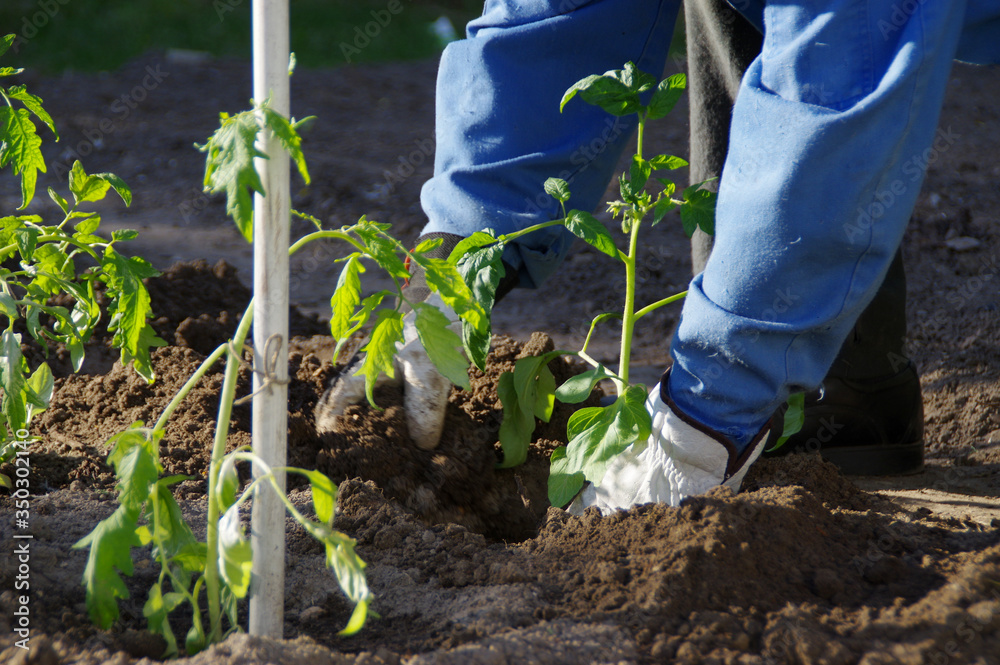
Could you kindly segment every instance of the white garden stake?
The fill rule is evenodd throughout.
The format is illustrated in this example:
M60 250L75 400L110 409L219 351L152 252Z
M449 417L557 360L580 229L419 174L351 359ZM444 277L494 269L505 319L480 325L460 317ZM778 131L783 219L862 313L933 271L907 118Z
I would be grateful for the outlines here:
M268 385L253 398L252 437L254 450L272 469L286 464L287 405L288 275L288 260L290 217L288 155L272 134L268 131L260 149L271 159L256 159L256 165L266 196L255 195L254 222L254 392L269 378ZM278 639L283 636L285 509L271 487L263 483L254 492L251 535L253 563L250 597L249 633ZM290 117L288 0L253 0L253 94L258 103L270 97L272 108L286 117ZM281 472L278 481L284 492L285 476ZM255 477L261 471L255 467Z

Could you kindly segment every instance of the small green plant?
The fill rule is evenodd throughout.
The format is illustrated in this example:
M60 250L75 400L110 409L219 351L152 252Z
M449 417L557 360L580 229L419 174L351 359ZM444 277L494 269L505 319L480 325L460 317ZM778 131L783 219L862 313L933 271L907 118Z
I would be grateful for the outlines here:
M625 300L622 313L603 312L594 318L582 349L575 353L593 367L558 386L546 364L566 350L520 360L512 373L503 374L497 389L505 412L499 436L504 454L503 466L513 466L524 462L536 419L549 420L556 399L573 405L585 401L598 381L609 379L616 385L618 398L610 406L581 408L568 419L568 445L552 452L548 500L557 507L568 503L587 480L599 481L609 460L634 442L650 436L651 420L645 406L647 387L629 382L629 363L635 323L654 310L683 298L685 293L674 294L639 308L635 299L639 229L650 216L652 225L658 224L671 210L678 209L686 233L690 236L697 227L713 234L715 194L700 187L705 183L692 184L678 193L676 183L658 175L688 165L684 159L668 155L644 156L644 133L647 121L663 118L675 106L687 85L684 74L676 74L659 82L630 62L622 69L584 78L566 91L559 105L562 110L576 95L616 116L638 115L637 145L629 170L618 179L621 198L607 204L613 218L620 218L627 248L621 251L604 225L588 212L564 208L571 195L566 181L552 177L544 183L545 191L559 202L563 217L497 238L487 233L477 234L455 248L453 255L467 279L482 281L484 265L492 272L490 279L493 289L503 270L498 261L505 244L520 236L548 226L560 224L604 254L621 263L625 271ZM597 324L614 318L621 321L621 342L618 371L612 371L585 353ZM486 293L486 299L492 305L492 294ZM657 191L648 191L655 182Z
M48 407L54 386L50 367L44 362L31 370L20 349L24 331L39 344L47 356L51 343L61 343L68 349L74 372L79 370L85 358L85 347L101 318L96 288L101 282L110 298L108 330L113 332L113 345L120 349L123 366L131 362L137 372L151 382L154 378L149 349L162 344L149 325L150 299L141 279L158 274L144 259L121 255L116 246L137 236L135 230L116 230L109 240L97 235L101 216L86 210L86 204L102 200L112 188L128 206L131 202L131 191L121 179L111 173L87 174L78 160L69 173L69 187L72 203L50 187L47 192L63 214L60 222L48 225L38 214L18 214L0 217L0 379L2 406L0 410L0 464L13 456L17 431L26 431L32 418ZM47 171L35 120L47 127L58 140L55 124L38 97L28 92L25 85L0 86L0 169L9 165L20 180L22 201L18 210L24 210L34 199L38 173ZM74 301L71 307L49 303L52 296L66 294ZM0 40L0 56L9 49L16 35L7 35ZM15 76L24 70L2 66L0 77ZM0 473L0 485L10 487L10 479Z
M248 461L267 468L251 450L244 448L226 454L225 447L243 349L252 325L253 303L242 316L233 340L214 351L184 385L151 428L140 422L112 438L109 459L118 476L119 507L75 546L90 549L84 577L89 615L97 625L107 628L118 618L118 599L129 597L121 574L133 574L132 548L149 546L160 571L143 609L150 629L166 638L168 655L178 654L181 647L168 617L181 606L187 605L193 618L183 643L186 651L193 654L237 629L237 601L248 593L253 551L240 526L239 509L259 484L269 484L298 523L326 547L326 560L355 609L342 634L357 632L365 622L371 598L354 540L332 528L337 488L332 481L319 471L289 467L267 470L240 493L235 464ZM340 260L344 265L332 300L331 333L338 341L338 352L346 341L372 323L360 372L365 378L369 400L380 371L392 375L397 344L403 340L402 302L407 259L425 267L429 285L473 330L488 336L488 316L452 263L426 256L440 241L425 242L410 252L388 233L388 225L361 218L357 224L326 231L314 217L295 212L316 225L318 230L297 240L288 250L291 255L313 241L328 239L344 241L355 250ZM286 119L264 102L236 115L221 114L221 124L209 141L198 148L206 154L205 191L226 194L228 212L245 238L252 242L253 193L265 194L253 160L264 156L256 145L260 132L269 131L279 138L307 184L309 177L297 129L312 118L297 122ZM185 476L162 476L158 446L170 417L194 385L224 356L226 368L208 477L207 540L198 543L169 490ZM462 340L446 327L451 323L439 309L424 303L409 303L415 310L415 326L431 358L457 383L468 387L467 364L461 352ZM274 474L281 471L304 475L311 485L315 519L301 514L280 490ZM388 271L396 287L361 297L360 276L371 261Z

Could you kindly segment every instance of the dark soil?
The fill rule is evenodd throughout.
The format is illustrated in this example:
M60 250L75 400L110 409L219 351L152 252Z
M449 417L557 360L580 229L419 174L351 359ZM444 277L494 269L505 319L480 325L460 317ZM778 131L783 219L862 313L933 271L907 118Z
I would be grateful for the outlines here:
M602 277L607 265L590 249L576 252L546 292L514 292L496 312L497 337L486 373L472 372L472 392L452 392L444 441L436 451L420 451L409 441L397 394L378 392L382 412L359 406L347 411L335 433L316 435L312 409L335 372L321 322L293 312L289 376L289 464L323 470L340 483L336 527L357 539L379 614L355 637L337 637L351 610L323 563L323 551L302 529L288 522L284 642L237 634L187 662L387 664L529 663L923 664L1000 662L1000 307L995 279L1000 258L998 71L958 67L942 122L962 137L933 163L904 245L909 278L912 355L922 371L927 426L928 472L905 479L847 479L816 458L800 456L757 462L739 495L720 489L675 509L651 504L604 518L592 512L576 518L546 504L547 455L564 439L566 411L539 429L525 466L498 471L496 377L520 355L551 347L578 348L589 315L615 306L621 288ZM14 647L16 556L0 556L0 661L18 663L126 663L159 657L164 643L144 631L143 602L158 570L140 549L120 620L109 632L93 629L86 617L81 579L87 554L70 547L116 507L105 441L138 419L151 423L206 354L230 335L249 298L246 249L222 219L222 203L199 198L200 155L189 146L210 134L219 109L238 110L250 95L246 63L206 62L196 66L166 61L171 77L83 158L89 170L117 171L136 189L136 206L128 211L102 210L108 228L138 227L149 244L137 246L165 275L149 280L157 332L169 345L153 353L157 382L150 385L116 363L105 334L96 336L82 374L72 376L59 349L49 357L58 377L53 406L31 425L41 440L31 451L31 651ZM367 213L412 238L420 228L417 190L430 171L430 159L411 160L414 173L387 191L384 171L397 168L432 131L434 62L296 73L296 115L320 115L306 147L316 184L298 193L294 204L336 227ZM196 522L206 514L205 479L222 375L214 369L176 412L160 447L164 472L193 476L175 487L183 511ZM28 81L46 100L71 149L109 112L107 108L159 55L113 74ZM644 301L684 287L689 269L685 239L677 229L661 223L649 237L640 296ZM318 311L336 277L332 246L299 258L293 295L304 311ZM637 338L638 372L657 379L676 310L645 319ZM687 154L682 120L649 132L663 151ZM228 448L250 443L248 406L234 409ZM14 501L0 495L2 540L12 544ZM310 494L290 477L292 502L310 514ZM609 361L615 346L613 338L593 347L599 360ZM16 207L16 188L0 187L3 210ZM560 360L552 362L557 377L573 370ZM237 394L249 392L246 368Z

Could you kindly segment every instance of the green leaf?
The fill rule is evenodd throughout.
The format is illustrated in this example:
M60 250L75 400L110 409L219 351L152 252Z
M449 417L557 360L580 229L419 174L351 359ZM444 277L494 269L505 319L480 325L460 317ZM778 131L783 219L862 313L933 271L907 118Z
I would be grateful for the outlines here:
M0 77L7 77L17 75L26 71L22 68L4 67L0 67Z
M472 233L472 235L459 241L448 257L448 261L453 264L458 265L462 257L472 250L497 242L497 240L490 230Z
M454 384L467 390L471 389L468 374L468 362L462 354L462 339L448 328L451 323L445 315L437 307L419 302L415 307L415 325L420 340L428 356L440 372Z
M246 111L233 116L221 115L221 125L205 145L196 147L207 155L204 182L205 190L211 193L225 192L227 199L226 210L248 242L253 241L253 193L265 194L263 187L254 165L254 158L267 158L256 146L258 123L253 111Z
M366 253L381 267L394 277L400 279L407 279L411 276L399 254L401 250L397 243L385 235L381 227L363 217L353 229L356 235L363 240L366 246Z
M473 296L487 314L487 329L482 332L466 321L462 321L463 342L470 359L481 369L485 369L486 360L491 342L491 325L489 320L495 300L496 289L505 273L502 258L504 247L501 242L462 255L457 267L463 279L470 288Z
M238 598L245 597L250 584L252 564L252 552L251 543L246 538L240 523L239 508L238 504L233 504L223 515L219 520L218 551L217 555L220 575L234 595Z
M651 419L645 407L646 389L641 385L634 385L627 388L612 405L605 407L593 407L580 409L571 416L567 425L567 433L570 438L565 461L561 463L561 471L566 474L582 473L585 479L596 482L602 478L608 461L633 443L648 438L651 430Z
M555 379L550 369L544 363L539 369L535 387L536 392L533 412L535 417L544 422L549 422L553 413L555 398Z
M461 318L480 332L488 334L489 330L489 317L485 309L477 300L455 265L451 264L445 259L422 258L418 261L424 269L426 281L431 290L439 294L443 301Z
M503 408L503 418L499 432L499 436L504 458L500 468L509 468L521 464L526 460L528 448L535 425L533 410L533 405L530 410L522 407L520 398L514 386L514 375L510 372L504 372L499 378L497 386L497 393Z
M572 233L605 254L614 258L618 258L618 250L607 228L591 214L578 210L571 210L564 221L565 227Z
M560 446L553 451L550 460L550 473L548 481L548 498L551 505L557 507L565 506L578 494L584 483L585 479L582 472L570 470L565 446Z
M108 290L113 299L107 310L112 317L107 328L114 333L113 345L122 350L122 361L124 365L131 360L137 360L136 369L148 378L152 376L151 362L149 358L149 347L158 345L163 340L158 340L146 321L151 312L150 297L142 279L160 274L145 260L138 257L125 257L109 246L106 250L101 265L108 278Z
M331 298L331 305L332 313L330 321L331 336L338 341L348 335L351 328L351 319L360 301L361 286L359 274L365 270L359 259L359 254L355 253L349 256L339 277L335 292Z
M38 229L29 227L19 229L14 232L14 241L23 260L30 263L34 260L34 254L38 238L40 234Z
M13 33L7 34L0 37L0 57L7 51L17 38L17 35Z
M0 336L0 389L2 389L2 411L11 430L15 432L26 427L27 423L27 407L25 401L24 390L26 383L22 366L23 360L20 348L21 334L15 334L12 328L8 328Z
M97 173L90 177L101 179L108 184L120 197L126 206L130 206L132 201L132 194L130 189L126 183L118 176L112 173Z
M116 242L133 240L139 236L138 231L131 229L120 229L112 232L112 241Z
M59 136L52 118L42 106L42 102L41 98L27 92L24 85L9 87L6 92L7 96L13 99L17 99L54 133L57 141Z
M569 200L571 195L568 184L565 180L558 178L548 178L544 184L544 191L559 202L564 203Z
M297 132L296 127L311 120L311 118L305 118L294 125L278 112L264 104L261 108L265 126L272 131L290 157L307 186L310 182L310 177L305 159L301 147L301 138Z
M69 211L70 205L60 194L53 189L54 188L49 187L47 191L50 197L60 208L66 215Z
M207 646L207 641L201 621L199 617L195 616L193 623L185 638L185 650L189 656L200 652Z
M76 203L101 201L110 187L107 181L95 175L88 175L78 159L73 165L69 175L69 187Z
M642 108L637 91L631 89L624 83L614 76L614 72L609 72L603 75L591 75L577 82L566 91L560 103L560 113L564 108L566 104L579 93L585 102L598 106L610 114L617 116L629 115L638 111Z
M700 228L709 235L714 235L714 227L715 209L717 196L714 192L698 188L704 183L697 183L686 188L683 192L684 204L680 210L683 226L687 236L691 237L696 228Z
M150 632L161 635L167 643L167 649L163 655L169 657L177 655L178 651L177 641L169 622L168 615L174 609L184 600L183 594L179 593L166 594L170 597L169 604L162 593L161 583L157 581L150 590L147 600L143 608L143 614L147 621Z
M86 589L86 603L91 621L105 631L116 621L119 615L117 600L130 598L128 589L119 573L131 576L134 570L131 554L131 548L140 546L140 542L135 532L137 515L121 504L111 516L101 521L89 534L73 545L74 549L90 548L83 578Z
M77 233L86 235L93 234L99 227L102 218L98 215L91 215L74 224L74 228Z
M564 403L571 404L581 403L590 397L593 387L600 381L605 379L614 378L614 374L608 371L603 365L599 364L598 366L568 379L555 392L555 397Z
M31 119L28 109L15 109L4 105L0 110L0 168L12 163L14 175L21 175L21 184L22 202L18 209L25 209L34 197L38 171L46 172L46 167L40 148L42 142Z
M410 252L416 254L423 254L431 251L439 247L443 244L443 238L439 237L425 239L420 243Z
M0 290L0 313L11 320L18 318L19 314L15 299L10 295Z
M158 470L153 448L155 442L148 431L134 426L112 438L107 442L113 446L108 458L108 463L114 467L118 481L116 488L119 493L118 502L137 517L145 506L158 475Z
M624 69L613 73L630 89L640 93L647 91L656 85L656 78L652 75L638 69L634 63L630 61L625 64Z
M778 439L774 445L766 452L771 452L779 449L792 436L800 431L805 421L804 406L805 392L797 392L789 395L787 402L787 407L784 414L782 435Z
M660 82L650 100L647 118L655 120L664 117L673 109L686 87L686 76L682 73L677 73Z
M674 169L685 167L689 165L687 161L679 157L664 155L658 155L649 160L654 170L676 170Z
M650 162L642 158L638 155L633 155L630 170L630 180L635 191L639 191L643 189L652 171L652 166Z
M403 325L401 313L395 310L383 309L378 312L377 319L368 342L364 348L365 358L360 369L354 374L365 376L366 395L370 404L375 405L373 395L375 382L381 372L392 378L395 376L393 361L396 351L396 344L402 340Z
M667 195L658 200L654 208L654 212L652 224L654 226L660 222L668 212L676 207L676 203Z
M312 498L316 515L320 522L328 525L332 524L335 511L337 492L337 487L329 477L318 471L310 470L305 472L311 484Z
M219 473L214 493L219 511L225 513L236 501L236 495L240 487L240 483L236 467L236 458L231 455L227 455L219 468Z
M50 404L54 388L54 377L47 363L42 362L26 381L26 386L29 390L25 400L28 404L26 418L29 423L35 415L44 411ZM29 401L28 396L35 397Z

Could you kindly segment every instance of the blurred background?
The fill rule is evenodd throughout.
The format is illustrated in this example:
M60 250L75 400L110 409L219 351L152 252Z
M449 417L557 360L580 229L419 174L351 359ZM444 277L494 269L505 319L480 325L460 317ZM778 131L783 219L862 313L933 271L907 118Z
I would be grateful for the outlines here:
M215 56L251 58L251 0L3 0L0 4L0 34L17 33L16 65L50 73L70 70L83 72L110 71L151 50L178 50L208 53ZM482 12L482 0L290 0L291 45L299 64L308 67L343 66L349 57L351 63L418 59L433 56L448 41L464 34L464 24ZM391 39L372 39L369 45L358 31L377 18L391 15ZM342 45L363 44L357 51L344 54ZM387 14L390 3L397 13Z

